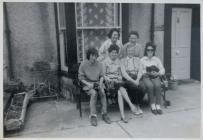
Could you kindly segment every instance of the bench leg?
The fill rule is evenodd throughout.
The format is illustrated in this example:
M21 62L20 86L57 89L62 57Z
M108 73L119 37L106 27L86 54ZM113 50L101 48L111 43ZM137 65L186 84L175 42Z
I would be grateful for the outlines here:
M79 94L78 104L79 110L80 118L82 118L82 113L81 100L81 94Z
M163 93L164 91L163 95L164 107L167 108L167 106L170 106L170 101L168 100L166 100L166 90L164 88Z

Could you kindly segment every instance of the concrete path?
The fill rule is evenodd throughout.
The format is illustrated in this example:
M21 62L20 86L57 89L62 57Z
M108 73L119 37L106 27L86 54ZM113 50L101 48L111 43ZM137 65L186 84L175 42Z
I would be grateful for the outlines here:
M98 114L98 126L94 127L90 125L88 115L89 110L87 102L83 104L83 117L80 119L79 114L75 104L64 100L58 100L60 101L53 100L33 103L29 108L26 118L25 126L23 130L9 134L5 137L31 137L35 138L44 137L60 137L67 138L65 137L90 138L88 137L97 138L196 138L200 137L201 112L200 83L197 82L188 84L180 85L176 91L169 90L167 93L167 97L171 102L171 106L167 108L163 108L164 115L153 115L150 111L148 107L144 106L143 108L144 114L142 118L133 116L128 108L126 111L126 116L129 120L129 123L125 124L120 121L120 116L119 112L118 107L110 108L109 111L109 115L113 123L109 125L101 120L101 116L102 115Z

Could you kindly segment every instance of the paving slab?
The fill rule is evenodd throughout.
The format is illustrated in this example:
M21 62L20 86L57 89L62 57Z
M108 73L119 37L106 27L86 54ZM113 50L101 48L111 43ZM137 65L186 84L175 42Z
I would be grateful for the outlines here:
M121 127L119 127L117 123L113 123L111 124L98 124L100 125L96 127L88 125L88 126L83 127L79 127L71 129L65 129L52 131L35 133L25 134L19 137L24 137L41 138L129 138L128 134L127 134L123 131Z
M200 113L200 108L196 109L184 111L170 113L166 113L162 115L151 115L153 114L146 115L141 119L131 119L129 123L128 124L124 124L120 122L118 122L123 128L124 130L128 132L131 137L138 138L199 138L200 136L200 126L201 122Z

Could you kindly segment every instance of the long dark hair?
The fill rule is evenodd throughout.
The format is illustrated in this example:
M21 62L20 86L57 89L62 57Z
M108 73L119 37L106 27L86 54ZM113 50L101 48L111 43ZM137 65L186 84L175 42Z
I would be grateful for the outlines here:
M147 49L150 45L152 47L154 51L153 52L153 56L155 56L156 46L155 44L151 42L147 42L145 46L144 55L145 56L147 56Z

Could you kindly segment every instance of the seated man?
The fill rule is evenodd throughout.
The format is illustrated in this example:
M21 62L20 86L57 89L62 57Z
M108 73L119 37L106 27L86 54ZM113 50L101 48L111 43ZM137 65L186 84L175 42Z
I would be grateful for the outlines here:
M125 123L127 123L128 122L125 117L124 110L123 97L128 104L130 108L134 115L135 113L135 107L130 100L127 93L125 88L123 86L122 76L125 71L121 71L121 66L120 61L118 58L119 47L115 44L111 44L113 45L110 45L109 50L108 48L109 57L108 57L103 61L104 67L105 76L104 76L107 88L107 90L114 88L116 91L118 95L118 102L121 116L121 120ZM110 94L112 94L111 92Z
M91 96L90 99L90 119L91 125L96 126L97 126L96 106L97 100L97 95L99 94L101 100L102 108L102 118L106 123L110 124L111 122L108 116L107 115L107 107L106 98L103 86L103 68L101 63L97 61L98 53L96 49L94 48L89 48L87 51L87 60L84 60L81 64L79 68L79 74L78 76L83 85L83 90L86 91L87 94Z

